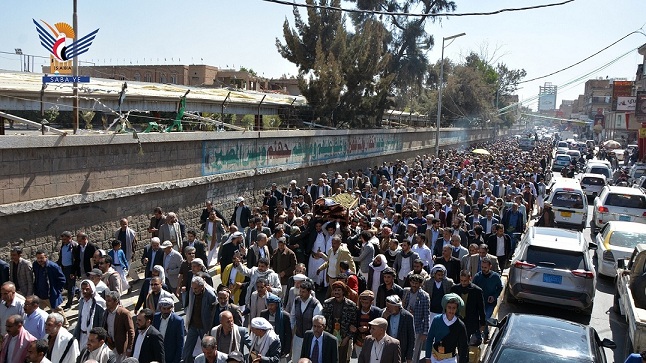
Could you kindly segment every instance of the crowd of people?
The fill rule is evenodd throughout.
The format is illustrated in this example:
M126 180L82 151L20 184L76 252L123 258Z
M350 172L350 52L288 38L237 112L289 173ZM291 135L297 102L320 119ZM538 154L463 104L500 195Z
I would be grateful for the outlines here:
M83 233L61 232L58 260L53 262L45 251L37 251L33 262L24 258L20 245L12 248L10 261L0 263L2 286L0 363L84 363L158 362L162 363L281 362L348 363L353 355L361 363L392 362L468 362L469 346L478 346L490 338L486 320L492 314L502 290L501 271L506 268L517 239L533 216L545 214L545 172L551 162L551 142L538 142L533 153L521 152L511 138L476 146L489 150L491 155L477 155L465 150L441 150L439 157L421 155L410 163L398 160L363 170L350 170L308 179L303 186L294 180L282 188L273 183L256 206L239 196L232 211L220 211L207 201L199 226L186 226L176 214L156 207L147 230L151 241L140 254L145 276L133 310L121 305L121 296L133 290L130 278L138 235L123 217L108 250L101 249ZM77 298L78 319L71 330L67 317ZM213 266L219 275L212 278Z

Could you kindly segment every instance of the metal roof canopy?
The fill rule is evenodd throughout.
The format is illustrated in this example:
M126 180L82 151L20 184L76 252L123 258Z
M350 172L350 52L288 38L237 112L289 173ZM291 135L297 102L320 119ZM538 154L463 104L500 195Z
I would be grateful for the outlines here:
M203 88L174 85L127 81L128 86L125 99L121 107L122 110L158 111L163 112L175 112L180 98L189 88L191 91L186 100L186 109L190 111L217 113L235 114L276 115L281 108L306 106L306 98L277 94L272 94L216 88ZM43 74L0 72L0 110L40 110L42 79ZM83 109L99 111L108 111L103 105L114 110L118 109L119 93L125 81L93 78L90 83L79 86L79 106ZM62 84L48 84L43 96L44 108L48 109L57 104L60 111L72 111L72 84Z

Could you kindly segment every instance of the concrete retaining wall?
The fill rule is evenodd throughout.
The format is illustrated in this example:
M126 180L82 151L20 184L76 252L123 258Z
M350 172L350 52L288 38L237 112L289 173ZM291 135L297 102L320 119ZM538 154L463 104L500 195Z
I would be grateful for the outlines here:
M0 225L4 226L0 239L0 257L7 255L10 243L23 237L28 257L37 247L56 252L60 231L86 232L92 241L104 247L108 246L120 218L127 217L141 240L137 247L140 251L150 238L146 230L154 206L160 206L166 211L175 211L191 230L199 226L199 218L204 202L209 197L226 216L231 215L234 199L241 194L254 206L261 198L262 193L273 181L283 186L293 178L303 185L307 177L315 177L324 172L371 167L387 160L402 159L409 160L416 155L434 152L434 131L412 130L300 131L152 134L138 134L139 140L130 135L8 136L0 138L0 183L3 187L0 196ZM491 130L471 130L449 129L442 131L440 142L441 147L453 147L491 139Z

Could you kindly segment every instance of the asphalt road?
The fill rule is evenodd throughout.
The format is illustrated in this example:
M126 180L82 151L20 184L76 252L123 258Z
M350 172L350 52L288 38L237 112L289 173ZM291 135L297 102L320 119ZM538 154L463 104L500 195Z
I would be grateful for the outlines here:
M623 363L630 349L627 345L627 325L624 318L612 311L614 288L615 290L613 279L599 275L597 275L597 283L592 316L574 313L574 311L528 303L516 304L507 303L504 299L500 305L498 311L498 317L499 319L509 313L526 313L546 315L569 320L594 327L598 332L600 339L608 338L614 341L618 345L616 350L605 349L607 361L610 362ZM589 226L583 231L586 240L590 241L594 241ZM592 215L592 207L590 206L588 212L588 226ZM596 269L596 256L593 260ZM590 251L590 253L594 256L594 251Z

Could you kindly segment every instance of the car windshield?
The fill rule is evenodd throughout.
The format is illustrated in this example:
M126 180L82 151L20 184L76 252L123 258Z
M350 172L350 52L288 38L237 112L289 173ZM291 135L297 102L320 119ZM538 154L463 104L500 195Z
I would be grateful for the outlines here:
M646 198L641 195L623 194L613 193L607 196L605 203L606 205L613 206L628 208L646 209Z
M591 169L590 167L589 173L596 174L604 175L608 178L610 178L611 177L609 169L605 167L592 167Z
M497 363L515 363L519 362L528 363L558 363L581 362L591 362L591 360L585 359L573 359L572 357L555 355L549 351L531 351L525 350L515 347L505 347L495 361Z
M555 207L570 208L579 209L583 208L583 198L581 194L575 192L560 191L556 192L552 201L552 206Z
M642 233L638 232L614 231L610 237L609 244L612 246L631 248L633 248L638 244L643 242L646 238L646 232Z
M571 159L569 155L560 155L558 156L557 156L556 160L561 161L569 161Z
M635 169L634 176L632 176L636 179L639 178L645 174L646 174L646 169L637 169L636 171Z
M560 250L536 246L529 246L527 253L526 262L536 265L552 267L556 269L563 269L570 270L585 269L585 263L584 256L582 252Z
M592 177L585 177L581 179L581 184L598 186L602 186L605 184L603 180L603 179L596 177L598 178Z

